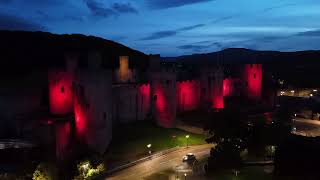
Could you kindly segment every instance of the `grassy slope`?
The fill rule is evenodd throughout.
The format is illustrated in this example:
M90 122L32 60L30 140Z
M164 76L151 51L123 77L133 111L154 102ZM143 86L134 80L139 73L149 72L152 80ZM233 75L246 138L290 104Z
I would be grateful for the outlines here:
M123 162L131 161L144 156L148 154L147 144L152 144L152 148L151 148L153 152L175 147L178 146L186 146L186 142L187 142L185 137L187 134L191 136L188 141L188 145L204 144L205 135L198 135L190 133L177 129L168 129L159 127L150 122L142 121L125 125L123 125L114 134L113 139L106 154L107 161L116 162L114 161Z

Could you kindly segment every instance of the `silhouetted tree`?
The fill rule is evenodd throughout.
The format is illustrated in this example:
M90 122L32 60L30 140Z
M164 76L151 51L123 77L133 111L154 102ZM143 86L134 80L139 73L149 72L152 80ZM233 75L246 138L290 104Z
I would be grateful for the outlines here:
M232 169L236 169L240 167L241 161L240 152L247 147L247 142L248 136L247 119L247 115L239 111L232 110L234 111L225 111L214 113L212 113L210 117L207 121L204 129L208 130L211 136L205 140L209 143L215 143L216 147L211 149L209 158L208 163L207 170L211 171L223 168Z

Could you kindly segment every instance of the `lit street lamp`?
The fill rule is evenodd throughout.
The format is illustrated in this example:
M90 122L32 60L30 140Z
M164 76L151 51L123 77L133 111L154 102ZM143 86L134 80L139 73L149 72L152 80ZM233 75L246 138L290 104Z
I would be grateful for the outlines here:
M184 172L185 180L187 179L187 174L185 173Z
M187 149L188 147L188 140L190 136L188 135L186 135Z
M147 146L149 154L150 156L151 154L151 146L153 145L149 144Z

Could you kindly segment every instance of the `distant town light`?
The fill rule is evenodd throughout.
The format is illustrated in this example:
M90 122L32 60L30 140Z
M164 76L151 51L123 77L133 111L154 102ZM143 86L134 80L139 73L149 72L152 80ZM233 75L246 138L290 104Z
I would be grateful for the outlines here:
M317 89L314 89L313 92L317 92Z
M314 96L312 95L314 94L310 94L310 97Z
M294 93L296 91L292 90L291 89L291 93Z

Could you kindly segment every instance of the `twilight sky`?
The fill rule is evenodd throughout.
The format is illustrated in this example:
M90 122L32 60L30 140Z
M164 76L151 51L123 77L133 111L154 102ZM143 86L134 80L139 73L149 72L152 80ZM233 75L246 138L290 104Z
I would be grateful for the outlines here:
M145 53L159 53L163 56L173 56L216 51L231 47L240 47L261 50L271 50L290 51L316 49L320 49L320 0L0 0L0 29L37 31L38 30L61 34L68 33L78 33L97 36L116 41Z

